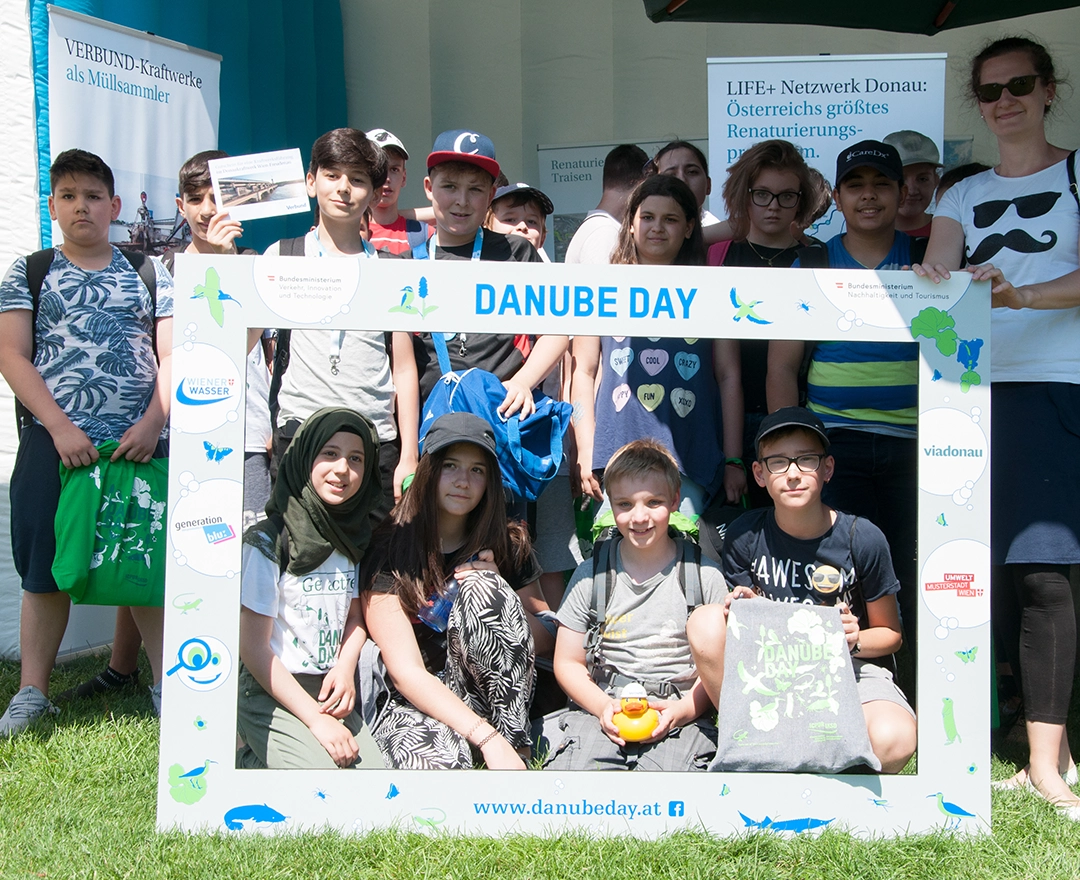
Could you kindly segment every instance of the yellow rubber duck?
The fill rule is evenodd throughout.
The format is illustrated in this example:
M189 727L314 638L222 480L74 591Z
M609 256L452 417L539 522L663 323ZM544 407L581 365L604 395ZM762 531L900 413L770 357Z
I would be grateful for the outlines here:
M642 741L649 738L659 723L659 713L649 706L646 689L640 684L634 683L625 686L620 693L621 710L613 715L613 722L621 737L628 742Z

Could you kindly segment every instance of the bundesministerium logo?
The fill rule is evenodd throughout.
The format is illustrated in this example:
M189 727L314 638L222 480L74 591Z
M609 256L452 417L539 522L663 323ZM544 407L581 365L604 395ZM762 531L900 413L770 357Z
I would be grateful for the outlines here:
M437 309L438 305L428 305L426 301L428 294L428 285L426 277L421 276L415 290L411 285L403 286L401 302L397 305L387 310L391 313L398 313L417 314L422 318Z

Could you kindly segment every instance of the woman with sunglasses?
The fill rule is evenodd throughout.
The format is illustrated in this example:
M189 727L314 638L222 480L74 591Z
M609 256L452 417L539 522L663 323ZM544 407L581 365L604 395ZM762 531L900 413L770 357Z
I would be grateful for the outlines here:
M1075 616L1068 575L1070 564L1080 563L1080 301L1078 202L1069 189L1070 152L1047 141L1045 120L1060 85L1046 48L1024 37L992 42L972 60L971 89L984 121L997 139L1000 161L995 168L959 182L943 196L935 215L924 265L912 268L936 281L960 267L965 254L974 279L992 281L992 541L994 621L1014 670L1019 665L1031 762L1001 787L1027 788L1055 804L1066 817L1080 822L1080 802L1065 782L1076 782L1065 726L1071 696L1076 648Z

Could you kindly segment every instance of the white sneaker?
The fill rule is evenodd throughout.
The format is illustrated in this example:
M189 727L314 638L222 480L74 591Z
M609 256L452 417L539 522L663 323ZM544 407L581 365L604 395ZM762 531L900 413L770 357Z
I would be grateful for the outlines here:
M149 688L153 707L154 714L159 718L161 714L162 684L160 681Z
M40 690L33 686L26 686L14 695L0 720L0 736L9 736L21 731L46 714L57 714L59 711Z

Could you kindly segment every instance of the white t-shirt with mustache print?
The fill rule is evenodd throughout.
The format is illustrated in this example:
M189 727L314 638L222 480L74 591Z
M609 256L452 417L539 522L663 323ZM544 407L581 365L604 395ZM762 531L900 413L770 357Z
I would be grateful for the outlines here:
M991 263L1003 270L1006 278L1015 286L1053 280L1078 269L1078 237L1080 233L1080 209L1070 190L1065 160L1037 173L1019 178L1005 178L990 170L957 183L944 194L935 214L961 222L965 235L965 255L971 265ZM1002 308L992 310L992 339L991 381L1041 381L1080 384L1080 308L1061 310L1013 310Z

